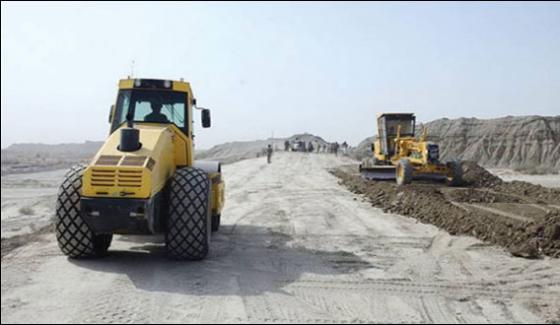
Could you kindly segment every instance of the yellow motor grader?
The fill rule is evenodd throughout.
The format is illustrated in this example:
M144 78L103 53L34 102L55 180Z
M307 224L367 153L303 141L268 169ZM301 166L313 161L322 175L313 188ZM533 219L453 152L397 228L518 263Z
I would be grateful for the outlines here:
M414 179L445 180L449 185L454 186L460 185L462 181L462 171L460 163L453 161L443 163L439 161L439 146L434 143L427 141L427 128L423 129L421 136L417 139L415 135L416 123L414 113L382 113L377 116L378 135L371 147L372 156L363 160L359 167L361 175L367 179L378 180L396 179L397 184L401 185L408 184Z
M208 255L211 233L218 230L224 199L224 183L222 179L220 162L194 161L192 118L196 102L189 83L181 81L150 79L124 79L119 81L119 89L115 105L111 106L109 121L111 126L108 139L87 166L75 166L67 174L59 190L56 205L55 227L58 244L62 252L72 258L84 258L104 255L110 246L113 234L164 234L167 251L170 257L177 259L200 260ZM208 109L198 108L201 112L202 127L210 127L210 113Z

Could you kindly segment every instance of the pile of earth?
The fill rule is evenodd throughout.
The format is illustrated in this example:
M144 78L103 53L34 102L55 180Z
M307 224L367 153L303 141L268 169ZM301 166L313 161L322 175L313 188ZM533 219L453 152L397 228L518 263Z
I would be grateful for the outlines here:
M265 140L243 141L230 142L218 145L215 146L207 150L202 151L196 154L196 159L209 160L216 160L225 163L232 163L244 159L254 158L258 155L262 154L269 144L273 147L275 151L284 151L285 140L291 143L297 141L302 141L307 144L311 142L316 149L319 146L326 146L330 144L321 137L306 133L298 134L285 138L270 138Z
M560 200L560 189L553 189L519 181L505 182L473 162L463 162L465 183L460 188L453 188L441 183L417 181L405 186L397 186L394 181L372 181L363 179L359 174L356 166L344 166L331 172L340 179L340 183L355 193L362 194L375 206L387 212L410 216L423 222L435 225L455 235L471 235L489 243L501 245L517 256L533 258L543 255L560 257L560 212L558 204ZM521 217L517 217L518 211L529 211Z

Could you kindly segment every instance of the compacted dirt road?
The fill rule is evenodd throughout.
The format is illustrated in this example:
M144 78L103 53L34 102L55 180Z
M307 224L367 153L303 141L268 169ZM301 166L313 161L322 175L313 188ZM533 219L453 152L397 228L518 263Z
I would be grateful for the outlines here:
M342 187L328 170L351 161L329 155L290 153L275 153L272 164L266 164L266 158L252 159L224 166L227 191L227 200L220 231L214 235L209 258L200 262L178 262L168 260L160 241L150 238L116 236L108 257L97 260L69 260L58 251L53 232L39 236L33 241L8 253L1 260L1 306L2 322L208 322L265 322L322 323L326 322L379 323L393 322L448 323L530 323L560 320L560 259L530 260L512 257L501 248L486 245L472 237L456 237L410 218L384 213Z

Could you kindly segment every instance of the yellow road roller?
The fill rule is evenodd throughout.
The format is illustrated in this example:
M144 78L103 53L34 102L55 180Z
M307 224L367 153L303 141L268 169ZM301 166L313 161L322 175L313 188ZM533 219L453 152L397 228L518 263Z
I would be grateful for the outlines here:
M164 234L167 253L171 258L185 260L199 260L207 257L212 232L219 229L221 212L224 205L224 184L219 161L194 161L193 134L193 114L195 109L201 112L201 123L204 128L211 127L210 110L197 107L195 98L189 83L183 80L129 79L120 80L116 102L111 108L109 117L110 133L105 142L88 165L75 166L69 170L59 189L56 204L55 228L58 245L63 253L72 258L91 258L105 255L111 243L113 234Z

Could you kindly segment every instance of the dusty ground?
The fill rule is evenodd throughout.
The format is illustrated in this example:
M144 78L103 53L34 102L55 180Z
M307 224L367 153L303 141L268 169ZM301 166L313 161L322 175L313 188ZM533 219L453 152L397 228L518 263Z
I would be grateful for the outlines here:
M5 175L1 177L1 234L2 238L29 233L41 228L49 224L53 214L57 190L66 170L58 170L46 172Z
M361 177L356 164L340 167L334 170L333 174L340 178L342 183L355 193L362 194L375 206L381 208L385 211L413 217L425 223L433 224L453 234L471 235L490 243L501 245L517 256L536 258L542 255L560 257L560 189L543 187L539 185L518 181L505 182L473 162L466 161L462 163L464 183L459 187L450 187L440 182L415 181L405 186L398 186L394 181L369 181Z
M505 181L515 181L513 180L523 181L551 188L560 188L560 174L548 175L529 175L514 171L510 169L489 169L489 171L498 176Z
M224 172L227 183L227 203L220 232L214 237L209 258L201 262L174 262L166 259L161 244L145 241L141 238L117 237L108 257L98 260L74 261L60 255L52 234L40 235L39 240L14 250L2 258L1 310L2 322L257 322L328 323L332 322L515 323L535 323L560 320L560 259L530 260L512 257L501 248L486 245L473 237L453 236L432 226L419 223L414 219L384 212L342 187L328 169L351 162L330 156L280 153L274 156L272 165L267 165L264 159L252 159L225 166Z

